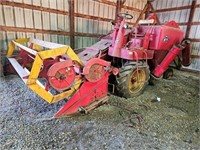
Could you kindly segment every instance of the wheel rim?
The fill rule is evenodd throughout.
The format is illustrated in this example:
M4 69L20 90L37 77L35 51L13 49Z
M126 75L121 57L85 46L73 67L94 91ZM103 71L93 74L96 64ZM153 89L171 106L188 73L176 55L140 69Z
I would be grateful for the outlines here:
M129 92L133 94L135 94L141 91L144 86L144 85L146 81L146 74L144 69L138 69L138 73L137 74L137 70L134 70L129 79L128 84Z

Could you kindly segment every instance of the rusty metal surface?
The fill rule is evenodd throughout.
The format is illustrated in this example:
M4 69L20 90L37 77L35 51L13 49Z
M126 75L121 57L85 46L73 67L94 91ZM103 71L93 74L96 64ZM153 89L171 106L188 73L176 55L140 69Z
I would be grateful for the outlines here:
M109 40L103 39L93 45L89 47L84 48L83 51L78 54L78 57L82 60L84 64L92 58L96 57L99 53L99 55L103 52L100 52L108 48L112 43L111 42L113 41Z

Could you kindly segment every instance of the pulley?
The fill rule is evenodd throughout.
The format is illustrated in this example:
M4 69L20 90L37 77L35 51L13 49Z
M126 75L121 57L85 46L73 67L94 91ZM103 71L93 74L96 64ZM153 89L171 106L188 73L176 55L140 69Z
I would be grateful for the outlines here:
M76 75L76 73L74 69L73 64L71 60L67 60L67 61L58 62L52 65L48 71L47 75L48 77L49 84L56 90L61 91L65 90L71 87L74 82Z

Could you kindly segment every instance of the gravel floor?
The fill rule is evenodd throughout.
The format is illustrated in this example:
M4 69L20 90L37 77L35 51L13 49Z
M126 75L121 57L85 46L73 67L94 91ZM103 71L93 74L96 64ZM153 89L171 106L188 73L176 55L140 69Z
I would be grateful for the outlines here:
M0 150L11 149L65 149L70 150L79 149L81 150L86 149L93 150L102 149L116 150L151 149L200 149L199 128L200 119L199 112L199 74L190 73L181 71L175 71L175 75L169 80L163 80L159 81L153 86L148 86L143 94L136 98L126 99L111 95L108 103L92 111L86 115L82 115L70 118L52 119L51 118L65 102L63 101L50 105L44 101L25 86L18 76L12 75L0 78L0 127ZM143 116L143 119L141 128L132 128L123 122L131 116L135 112ZM157 96L161 98L161 102L154 102Z

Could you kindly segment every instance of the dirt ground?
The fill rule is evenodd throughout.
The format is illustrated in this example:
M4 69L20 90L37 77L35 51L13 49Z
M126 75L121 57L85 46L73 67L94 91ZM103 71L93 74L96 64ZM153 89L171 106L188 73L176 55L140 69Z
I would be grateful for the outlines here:
M144 93L136 98L126 99L111 95L108 103L92 111L86 115L82 115L70 118L49 119L65 102L63 101L50 105L43 100L26 87L18 76L12 75L1 78L0 85L0 149L4 150L7 149L54 149L80 150L87 149L91 150L104 149L112 150L155 149L200 149L200 136L199 95L199 74L180 71L175 71L174 75L171 79L158 81L154 86L148 85ZM143 117L141 127L137 122L137 118L133 118L131 122L127 119L136 113ZM160 97L160 102L156 102L156 97ZM136 128L130 127L130 125L138 126Z

